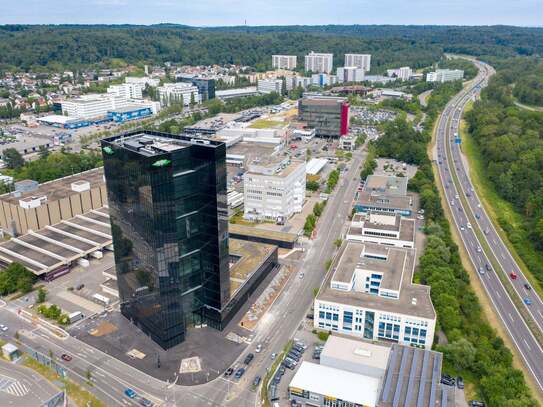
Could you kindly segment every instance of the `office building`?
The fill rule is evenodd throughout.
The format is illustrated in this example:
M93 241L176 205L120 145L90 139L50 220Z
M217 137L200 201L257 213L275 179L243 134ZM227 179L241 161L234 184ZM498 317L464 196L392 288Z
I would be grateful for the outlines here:
M372 193L378 193L390 195L405 196L407 193L408 177L401 177L381 175L371 175L367 177L364 187L364 191Z
M280 94L282 94L283 90L283 80L281 79L261 79L263 80L259 80L257 84L257 88L258 92L264 94L268 94L274 92Z
M435 330L436 316L430 297L430 287L412 283L415 264L415 250L385 246L381 244L361 243L348 241L343 244L330 269L329 273L314 302L314 328L337 332L366 339L397 343L430 349L432 345Z
M347 83L351 82L355 83L364 81L364 77L365 73L363 68L347 66L337 68L337 79L338 83Z
M399 67L401 68L393 69L388 69L387 72L387 76L390 77L396 78L403 81L407 81L408 80L412 77L413 73L412 69L409 67Z
M73 119L88 119L106 116L108 111L123 108L130 104L130 100L125 96L117 96L113 94L87 94L74 99L66 100L61 102L62 114L68 116Z
M156 78L144 77L126 77L125 79L125 83L130 84L136 84L140 86L141 86L143 90L147 85L153 87L158 87L160 83L160 80Z
M365 72L369 72L371 68L371 54L345 54L344 66L363 68Z
M123 83L125 84L112 85L107 88L107 93L117 97L121 97L127 99L143 99L143 91L144 87L139 84L127 83Z
M198 88L198 93L200 94L202 102L208 100L214 99L216 95L216 83L215 79L207 78L202 78L196 77L192 75L181 75L175 78L181 82L190 83Z
M306 178L306 167L305 162L286 159L280 161L273 159L260 158L258 163L250 164L244 176L244 218L253 221L260 221L265 220L277 222L283 222L294 214L302 211L305 196Z
M438 352L397 345L380 345L349 339L332 334L325 344L320 357L320 364L303 361L289 385L289 398L302 407L347 407L360 406L383 407L401 406L434 407L455 407L455 389L440 383L443 354Z
M317 95L305 95L298 103L299 120L306 123L308 128L315 128L317 136L324 137L340 137L348 134L349 128L349 105L346 98Z
M331 75L324 73L320 73L318 74L312 74L311 79L311 85L320 87L331 86L337 83L337 76L335 75Z
M441 83L458 80L462 80L464 76L464 71L457 69L452 70L448 69L439 69L434 72L429 72L426 77L426 82L436 82Z
M410 248L414 248L415 236L415 220L405 218L398 214L390 214L379 212L371 212L364 214L358 213L354 215L346 235L346 240L365 243L372 243L398 247Z
M251 96L255 96L259 94L256 86L250 86L250 87L230 89L220 90L215 91L216 98L222 100L226 100L234 98Z
M182 104L186 106L193 104L198 104L202 101L197 87L188 83L179 82L177 83L167 83L157 88L157 94L162 106L169 106L176 103Z
M329 53L316 53L312 51L307 55L305 57L305 70L310 72L319 73L326 73L331 74L333 67L333 54Z
M411 216L413 209L413 197L405 195L388 194L379 192L359 191L357 200L354 205L354 209L358 213L380 212L384 213L399 214L403 216Z
M297 56L293 55L272 55L272 67L275 69L283 69L292 70L296 68L297 64Z
M134 133L102 139L103 155L115 255L117 277L122 314L132 321L165 349L184 341L187 323L205 323L217 328L222 328L223 311L230 298L228 238L228 215L226 195L226 182L225 145L219 142L195 140L184 136L176 136L160 133Z

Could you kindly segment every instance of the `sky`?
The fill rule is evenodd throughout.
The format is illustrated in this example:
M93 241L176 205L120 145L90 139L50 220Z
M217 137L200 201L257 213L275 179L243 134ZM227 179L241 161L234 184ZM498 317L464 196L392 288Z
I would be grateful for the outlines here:
M330 0L140 0L0 0L0 24L140 24L173 23L197 26L242 25L247 21L247 25L291 25L352 24L398 24L479 25L491 25L498 24L543 27L543 0Z

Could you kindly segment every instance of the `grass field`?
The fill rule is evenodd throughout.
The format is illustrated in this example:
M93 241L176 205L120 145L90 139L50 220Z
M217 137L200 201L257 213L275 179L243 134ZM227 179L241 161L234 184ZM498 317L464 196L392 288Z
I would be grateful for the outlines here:
M255 121L255 122L251 124L250 128L257 129L262 129L271 128L282 127L286 124L285 123L280 121L267 120L263 119L260 119Z
M515 234L517 245L522 247L523 252L533 257L542 257L533 247L523 230L523 221L521 215L517 213L512 205L499 196L490 180L484 176L485 172L481 154L475 142L468 133L466 123L462 120L460 131L462 142L461 149L468 159L470 176L474 187L484 206L487 213L490 217L500 236L532 285L537 291L540 296L543 296L543 290L540 283L530 271L526 265L514 244L510 240L506 233L500 226L500 220L507 223L511 227Z

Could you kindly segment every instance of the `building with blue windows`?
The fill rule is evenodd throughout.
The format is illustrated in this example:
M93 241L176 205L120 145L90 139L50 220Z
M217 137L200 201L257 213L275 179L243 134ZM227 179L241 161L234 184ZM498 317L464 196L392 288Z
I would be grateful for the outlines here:
M325 282L315 300L314 309L314 324L315 328L347 334L370 340L380 340L431 349L435 328L436 314L430 299L430 287L412 283L416 256L415 249L400 248L370 243L345 242L335 259Z
M397 214L408 217L413 213L414 207L413 196L407 195L403 196L399 195L392 195L381 192L372 192L364 190L358 193L357 199L354 205L354 208L357 213L380 212L393 214Z

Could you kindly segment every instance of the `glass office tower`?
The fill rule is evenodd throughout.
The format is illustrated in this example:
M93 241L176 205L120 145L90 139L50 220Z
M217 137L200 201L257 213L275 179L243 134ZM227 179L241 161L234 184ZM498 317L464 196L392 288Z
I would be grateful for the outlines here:
M153 132L134 132L102 140L104 167L110 212L117 277L122 313L165 349L184 341L187 325L203 322L222 330L222 311L229 299L230 288L228 246L228 225L226 193L226 148L224 143Z

